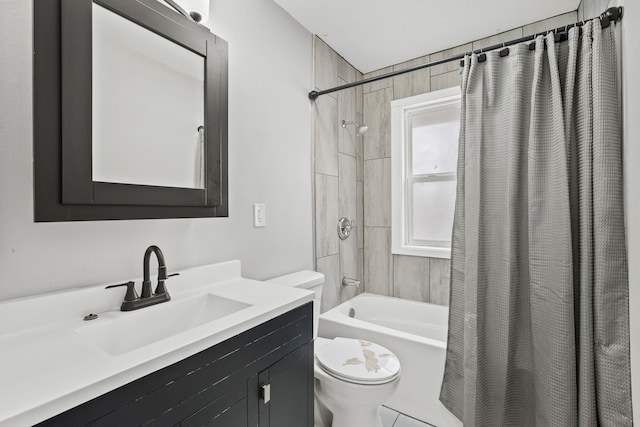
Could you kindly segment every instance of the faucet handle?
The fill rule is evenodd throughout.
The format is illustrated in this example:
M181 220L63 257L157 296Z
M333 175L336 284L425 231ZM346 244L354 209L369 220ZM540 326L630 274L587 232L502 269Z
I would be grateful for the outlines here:
M127 288L126 295L125 293L124 301L132 301L138 299L139 297L136 291L134 285L136 284L132 281L131 281L124 283L120 284L107 286L105 289L126 286Z

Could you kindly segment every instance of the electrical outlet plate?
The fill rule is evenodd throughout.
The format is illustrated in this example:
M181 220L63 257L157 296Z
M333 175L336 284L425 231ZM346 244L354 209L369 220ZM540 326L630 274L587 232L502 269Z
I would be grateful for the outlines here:
M266 213L265 204L254 204L254 227L265 227L266 223Z

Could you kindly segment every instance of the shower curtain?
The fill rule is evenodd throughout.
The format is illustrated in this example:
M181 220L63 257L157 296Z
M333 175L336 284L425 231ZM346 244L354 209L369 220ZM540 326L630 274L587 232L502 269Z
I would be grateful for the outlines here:
M467 426L632 426L629 355L628 287L622 193L621 131L615 43L613 25L603 30L598 19L569 31L567 42L555 42L553 34L537 37L533 52L526 43L511 47L509 55L501 58L498 51L488 52L486 62L479 62L477 54L466 58L462 74L462 108L456 207L452 243L450 313L446 364L440 399Z

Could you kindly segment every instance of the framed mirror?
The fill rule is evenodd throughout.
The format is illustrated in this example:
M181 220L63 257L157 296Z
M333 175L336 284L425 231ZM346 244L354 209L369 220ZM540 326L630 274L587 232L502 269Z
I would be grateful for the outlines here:
M227 43L196 23L157 0L47 0L34 3L34 145L35 221L45 221L227 216Z
M205 58L93 2L92 13L92 177L94 182L101 182L204 189L204 112Z

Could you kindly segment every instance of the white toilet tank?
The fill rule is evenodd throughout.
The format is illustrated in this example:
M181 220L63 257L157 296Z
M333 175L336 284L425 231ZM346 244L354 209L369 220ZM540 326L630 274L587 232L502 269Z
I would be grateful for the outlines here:
M320 306L322 294L322 287L324 283L324 275L315 271L307 270L301 271L281 276L266 281L266 282L284 286L289 286L315 291L315 298L313 302L313 310L314 314L313 323L313 338L317 337L318 326L320 311Z

